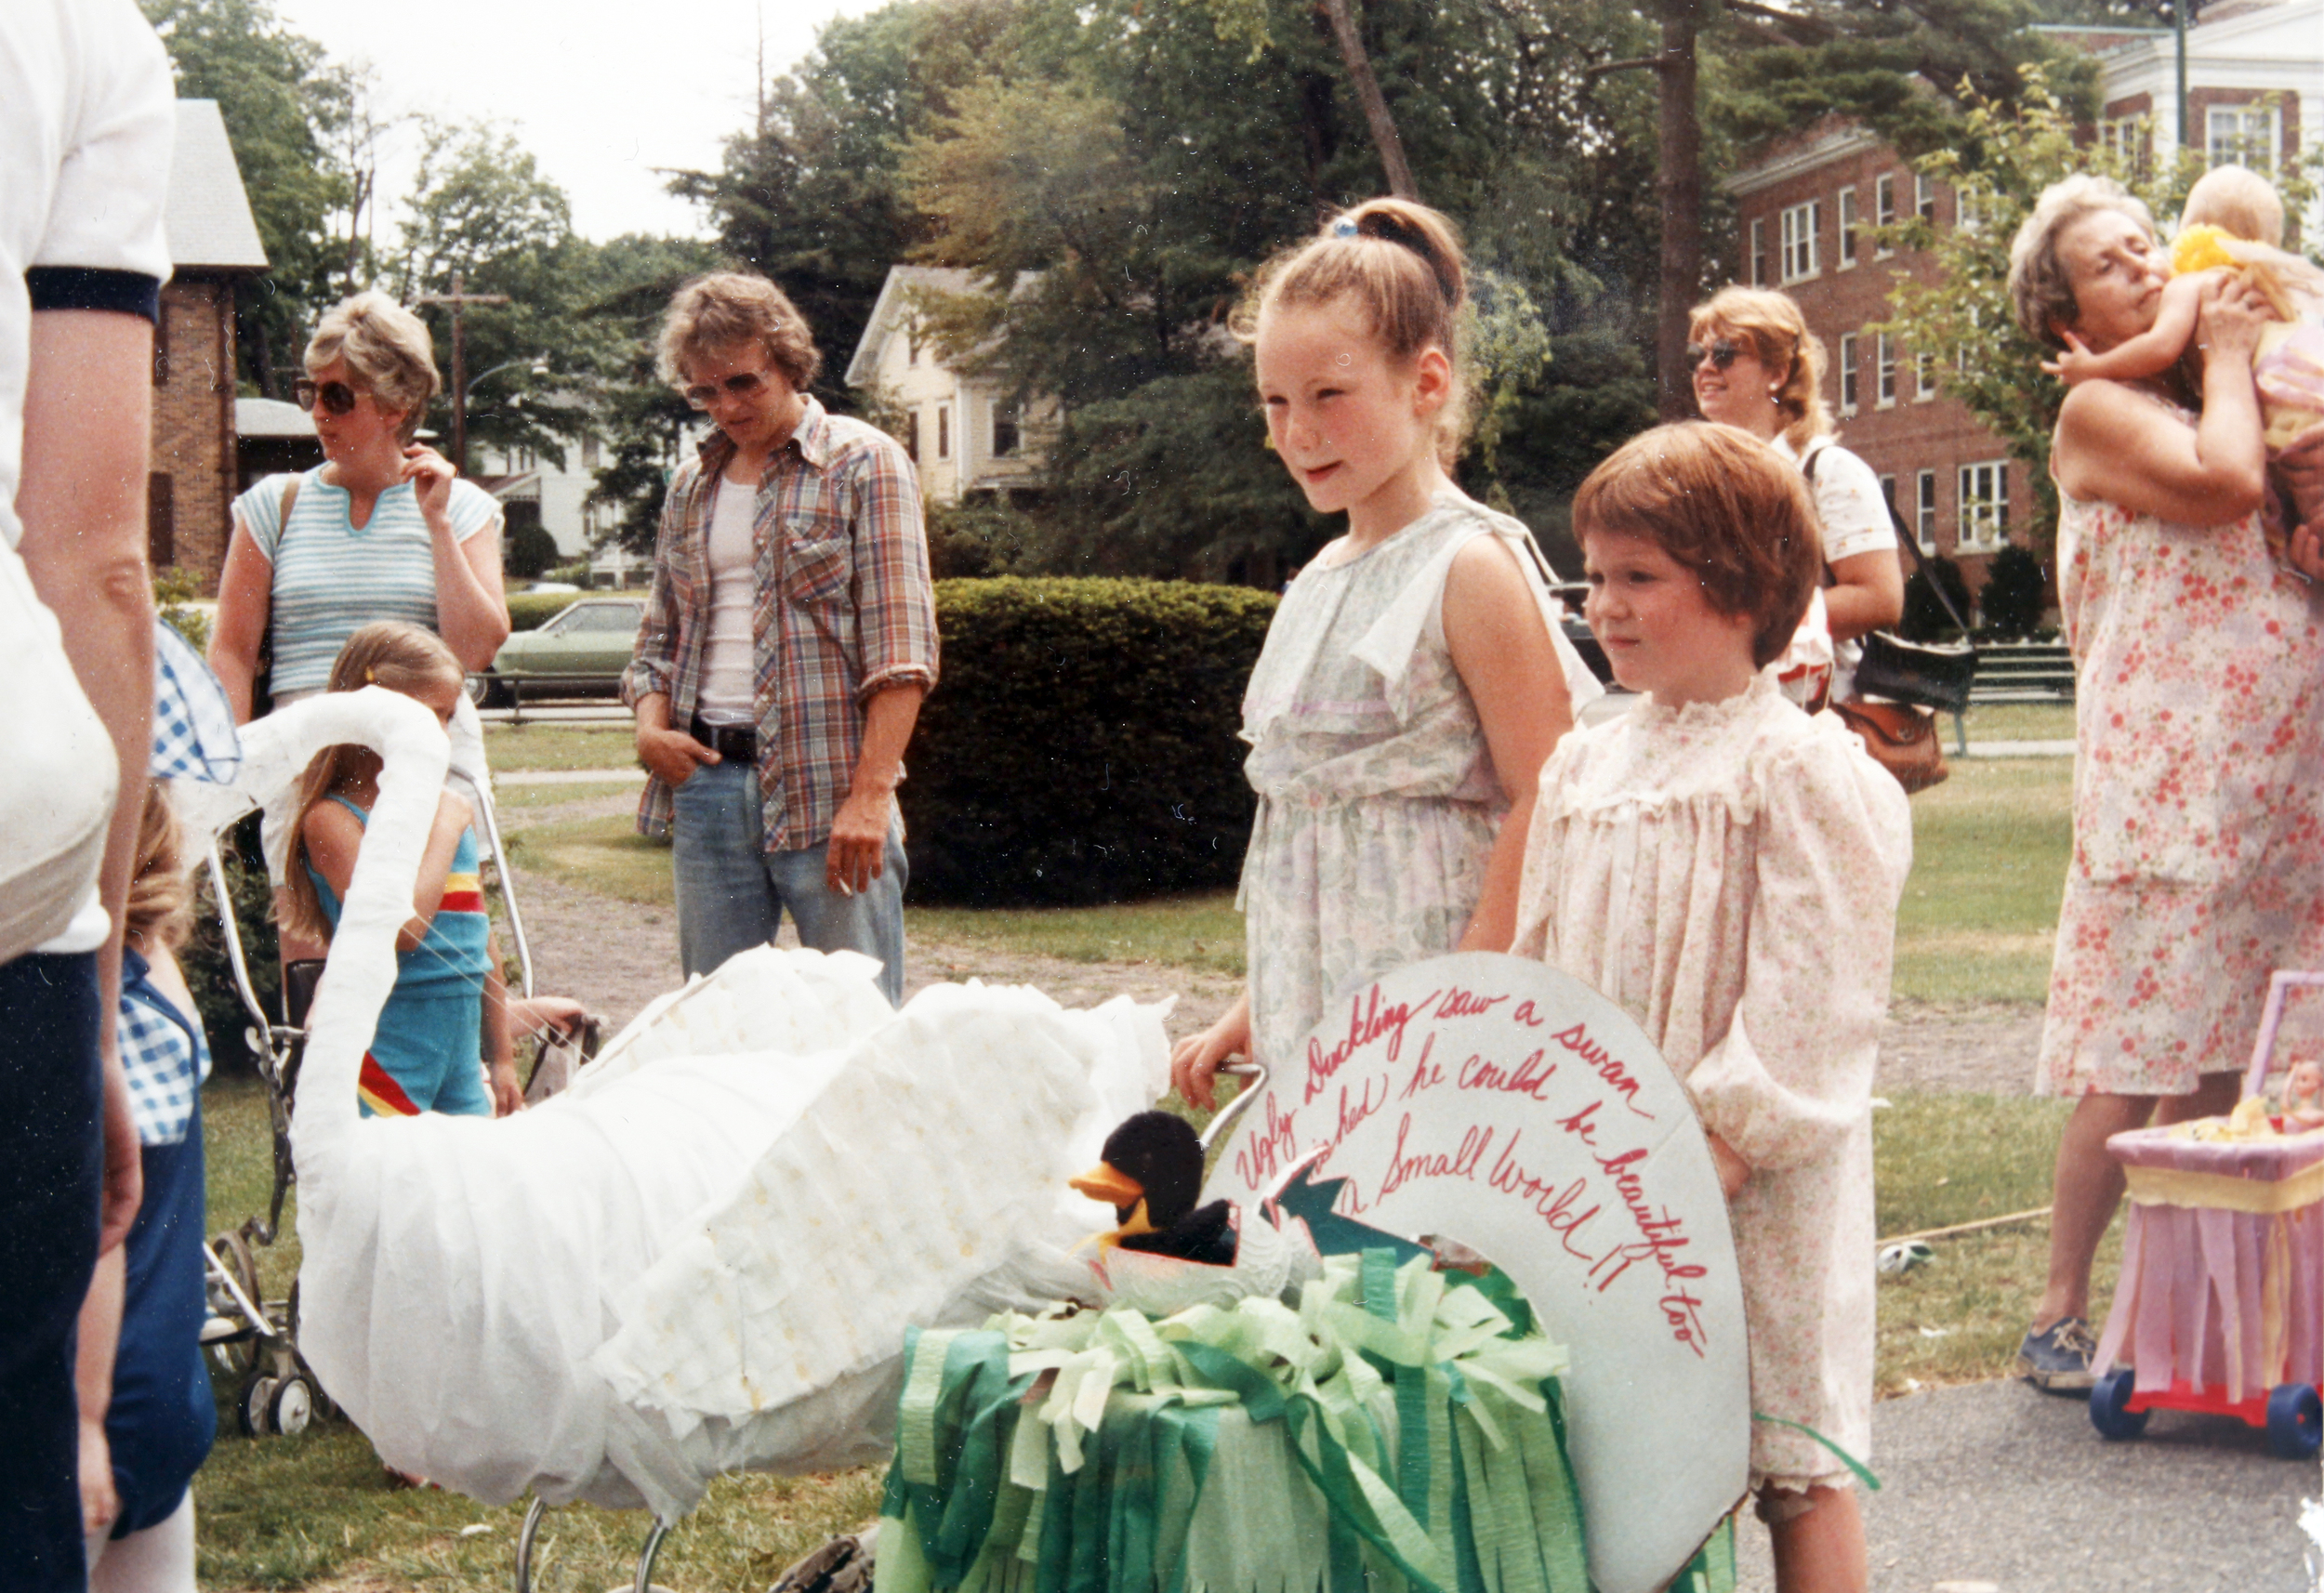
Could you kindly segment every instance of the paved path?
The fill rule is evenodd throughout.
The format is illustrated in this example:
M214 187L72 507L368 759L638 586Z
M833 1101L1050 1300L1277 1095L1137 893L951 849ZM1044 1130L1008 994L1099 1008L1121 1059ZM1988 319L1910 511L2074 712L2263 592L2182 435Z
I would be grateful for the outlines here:
M2304 1568L2302 1502L2324 1494L2317 1462L2288 1462L2269 1455L2263 1434L2229 1419L2155 1412L2143 1440L2106 1442L2090 1425L2086 1404L2007 1381L1966 1385L1880 1402L1875 1408L1873 1468L1884 1485L1868 1503L1872 1593L2312 1593L2319 1585ZM1764 1530L1746 1518L1739 1593L1768 1593L1773 1586Z

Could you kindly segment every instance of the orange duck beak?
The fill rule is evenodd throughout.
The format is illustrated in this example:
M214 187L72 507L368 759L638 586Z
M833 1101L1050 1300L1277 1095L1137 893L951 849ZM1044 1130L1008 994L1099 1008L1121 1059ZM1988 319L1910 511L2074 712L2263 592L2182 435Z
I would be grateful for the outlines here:
M1145 1198L1145 1191L1140 1183L1109 1164L1102 1162L1090 1169L1068 1180L1070 1188L1116 1208L1118 1214L1129 1210Z

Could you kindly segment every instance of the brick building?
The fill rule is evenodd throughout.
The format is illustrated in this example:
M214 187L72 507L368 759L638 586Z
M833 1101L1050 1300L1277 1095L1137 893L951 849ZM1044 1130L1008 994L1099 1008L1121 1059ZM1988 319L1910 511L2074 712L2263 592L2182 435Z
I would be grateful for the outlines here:
M2032 494L2025 466L2008 460L2005 446L1945 393L1937 372L1873 324L1891 315L1887 296L1894 276L1934 270L1926 257L1877 252L1858 231L1916 212L1942 228L1962 223L1951 188L1918 176L1895 151L1864 129L1836 119L1776 142L1725 184L1736 202L1745 281L1791 294L1824 343L1830 365L1825 389L1844 442L1872 465L1924 551L1957 557L1973 588L1981 586L1988 558L2009 542L2029 543ZM2230 1L2209 8L2188 36L2190 137L2200 139L2214 165L2235 160L2263 167L2324 135L2324 0ZM2100 137L2143 142L2165 159L2175 151L2175 40L2167 29L2050 29L2098 58L2103 112Z
M155 569L176 565L194 573L204 590L214 590L222 567L237 477L234 301L237 282L269 269L218 109L213 100L179 100L177 107L177 141L165 221L175 274L162 291L162 313L154 342L152 444L149 485L149 553Z

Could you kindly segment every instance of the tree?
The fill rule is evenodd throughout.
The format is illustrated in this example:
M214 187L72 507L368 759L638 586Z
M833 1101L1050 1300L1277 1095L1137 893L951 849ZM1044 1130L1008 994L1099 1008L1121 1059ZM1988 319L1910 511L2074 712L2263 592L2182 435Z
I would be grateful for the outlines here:
M179 97L217 100L272 270L237 285L236 323L242 381L265 396L286 398L311 322L337 296L334 274L344 256L330 246L333 216L359 208L362 201L340 154L357 84L342 70L328 64L321 46L284 26L267 0L140 0L170 54Z
M569 204L562 191L540 174L535 157L504 129L490 125L422 122L422 156L401 221L391 280L395 293L407 303L449 291L456 274L468 293L507 295L508 306L468 309L464 316L469 441L501 449L530 448L562 462L564 442L590 425L589 394L605 373L608 353L575 325L574 283L588 248L571 230ZM444 307L422 307L446 369L452 322ZM439 402L448 416L453 397L447 392Z
M595 422L609 447L597 473L588 502L616 510L615 523L606 540L639 554L652 551L667 482L679 464L687 427L699 417L655 373L654 350L662 315L678 286L689 278L725 264L715 248L697 240L628 235L583 250L574 281L574 325L595 347L605 350Z

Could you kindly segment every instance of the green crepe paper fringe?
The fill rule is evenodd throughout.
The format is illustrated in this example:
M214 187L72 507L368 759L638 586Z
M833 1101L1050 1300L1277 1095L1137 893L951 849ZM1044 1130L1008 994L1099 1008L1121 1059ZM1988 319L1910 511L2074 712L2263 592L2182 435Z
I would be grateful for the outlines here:
M1129 1309L1051 1317L998 1316L979 1332L917 1332L910 1337L897 1450L884 1494L878 1593L1589 1593L1582 1521L1567 1462L1558 1383L1566 1354L1538 1333L1520 1335L1501 1292L1380 1251L1329 1258L1295 1310L1269 1298L1192 1308L1158 1322ZM1734 1585L1731 1568L1723 1583L1709 1579L1688 1593L1722 1593Z

